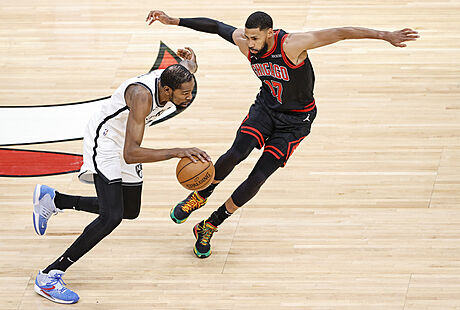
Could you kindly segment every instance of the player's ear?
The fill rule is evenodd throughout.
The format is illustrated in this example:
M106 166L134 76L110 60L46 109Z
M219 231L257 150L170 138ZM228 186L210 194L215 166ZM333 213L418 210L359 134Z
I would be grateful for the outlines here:
M166 93L169 95L173 92L173 89L168 86L163 86L163 89L165 92Z
M271 28L270 27L267 31L267 38L272 38L274 35L273 29Z

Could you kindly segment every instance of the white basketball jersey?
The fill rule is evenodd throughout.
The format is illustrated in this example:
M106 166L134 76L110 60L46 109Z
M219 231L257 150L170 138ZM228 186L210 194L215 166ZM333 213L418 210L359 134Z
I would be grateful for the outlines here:
M156 70L146 74L129 79L122 83L115 91L107 103L101 106L101 110L94 114L88 124L89 133L95 137L97 134L106 136L112 139L121 147L123 148L126 129L127 120L129 112L125 99L125 90L132 84L138 84L148 89L152 96L152 109L145 121L146 127L155 121L165 117L176 111L176 106L171 102L167 102L164 106L160 106L158 95L158 83L161 73L165 70Z
M110 181L114 180L111 176L118 178L118 172L110 171L112 164L108 165L107 162L113 162L114 157L119 158L122 166L127 165L123 158L123 150L128 116L129 110L125 100L125 90L132 84L138 84L148 89L152 96L152 109L145 121L145 126L147 127L154 122L162 119L170 115L175 112L177 108L172 102L168 102L163 106L160 105L158 94L158 84L161 73L165 70L156 70L149 73L129 79L122 83L115 91L109 100L102 105L99 111L94 114L86 126L84 137L84 162L80 172L80 180L88 182L92 182L92 173L100 173ZM105 166L108 167L105 172L100 169Z

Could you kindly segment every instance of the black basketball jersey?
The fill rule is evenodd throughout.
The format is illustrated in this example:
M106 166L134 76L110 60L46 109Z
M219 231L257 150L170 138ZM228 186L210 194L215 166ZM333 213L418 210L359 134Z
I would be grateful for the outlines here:
M280 111L284 111L305 112L313 110L315 107L313 92L315 78L312 66L308 57L301 63L297 65L293 64L284 53L283 46L284 41L288 35L285 31L280 29L274 32L274 36L275 42L273 48L262 56L252 54L250 51L248 54L248 58L255 73L262 82L261 88L256 100L272 109Z

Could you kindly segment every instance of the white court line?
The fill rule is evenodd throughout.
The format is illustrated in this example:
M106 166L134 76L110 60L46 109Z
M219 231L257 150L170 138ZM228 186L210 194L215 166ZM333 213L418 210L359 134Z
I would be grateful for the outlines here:
M50 106L32 107L0 107L0 146L39 143L80 139L83 137L84 130L88 121L94 113L108 98L105 97L94 101L72 104Z
M435 175L438 173L436 172L406 172L402 171L398 172L381 172L377 171L355 172L316 172L312 171L314 172L309 172L310 175L362 175L366 176L381 175L413 175L417 176L428 175Z

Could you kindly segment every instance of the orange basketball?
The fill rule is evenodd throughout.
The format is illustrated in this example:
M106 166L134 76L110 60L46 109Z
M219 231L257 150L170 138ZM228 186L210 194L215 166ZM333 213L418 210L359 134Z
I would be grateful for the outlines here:
M197 161L196 163L192 162L188 157L185 157L180 160L176 168L176 176L180 184L185 188L189 190L201 190L209 186L214 179L215 171L214 167L212 162L202 162L195 157Z

